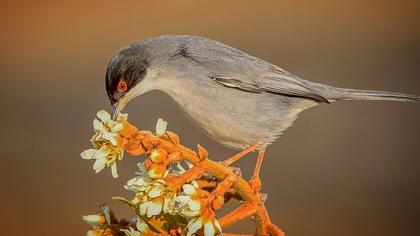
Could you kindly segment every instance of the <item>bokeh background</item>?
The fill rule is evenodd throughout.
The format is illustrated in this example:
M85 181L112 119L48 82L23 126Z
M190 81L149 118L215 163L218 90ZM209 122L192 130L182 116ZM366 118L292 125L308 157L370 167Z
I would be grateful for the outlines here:
M164 34L181 34L200 35L221 41L278 65L308 80L344 87L388 90L420 94L420 1L240 1L148 0L138 1L121 1L2 1L0 11L0 110L1 149L0 170L0 217L1 235L83 235L88 228L80 219L83 214L94 213L102 203L109 203L119 216L131 216L125 206L111 200L112 196L131 196L123 188L123 183L132 176L138 159L127 157L119 165L120 179L112 179L109 169L94 175L91 162L80 159L79 153L88 147L92 130L91 123L98 109L110 109L104 87L104 72L112 53L130 42ZM340 102L330 105L324 105L304 112L292 128L269 149L263 168L263 191L269 195L267 204L273 220L290 236L313 235L383 235L418 235L420 206L420 104L384 102ZM157 92L152 92L129 104L126 110L131 121L141 128L154 130L156 119L162 117L169 121L169 129L178 133L186 145L194 147L197 142L206 147L214 159L221 160L235 153L210 140L188 122L167 95ZM255 157L248 157L238 164L249 177ZM254 232L249 221L227 230L240 233Z

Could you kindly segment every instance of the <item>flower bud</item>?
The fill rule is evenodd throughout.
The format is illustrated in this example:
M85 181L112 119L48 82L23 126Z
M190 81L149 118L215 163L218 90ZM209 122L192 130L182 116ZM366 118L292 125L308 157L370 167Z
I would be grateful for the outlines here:
M149 156L152 162L158 164L164 163L166 161L168 154L164 149L158 148L160 149L156 149L151 152L150 156Z

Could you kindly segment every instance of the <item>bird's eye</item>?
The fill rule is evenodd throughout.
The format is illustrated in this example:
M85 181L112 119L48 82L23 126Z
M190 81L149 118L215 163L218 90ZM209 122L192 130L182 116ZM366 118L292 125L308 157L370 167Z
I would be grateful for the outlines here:
M118 87L117 88L119 92L125 92L128 88L127 82L123 80L120 80L118 84Z

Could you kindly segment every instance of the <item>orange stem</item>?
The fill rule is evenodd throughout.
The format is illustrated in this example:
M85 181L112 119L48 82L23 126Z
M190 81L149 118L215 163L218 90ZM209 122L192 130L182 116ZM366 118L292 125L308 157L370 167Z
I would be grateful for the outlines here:
M196 179L204 173L210 174L221 181L211 193L222 196L231 188L238 194L243 202L241 206L226 215L219 220L222 227L228 226L246 218L253 216L256 224L256 235L285 235L282 231L270 221L268 214L263 204L259 191L254 188L245 180L234 173L233 169L228 166L241 158L245 155L255 150L259 145L253 145L240 152L223 162L215 162L207 158L207 151L199 145L199 154L190 149L179 144L179 138L173 133L168 132L164 135L156 136L152 133L148 131L140 131L127 122L125 130L120 133L124 150L133 155L140 155L144 153L150 153L153 148L163 148L169 155L173 154L173 161L186 160L196 165L181 175L181 180L176 180L176 178L168 177L168 183L175 182L171 184L185 183ZM258 157L254 176L258 176L265 150L261 150Z

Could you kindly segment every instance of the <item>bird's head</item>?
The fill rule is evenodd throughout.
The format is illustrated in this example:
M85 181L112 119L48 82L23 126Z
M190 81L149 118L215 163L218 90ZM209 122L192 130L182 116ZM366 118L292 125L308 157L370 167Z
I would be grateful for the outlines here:
M147 78L149 63L144 48L137 46L131 46L122 49L116 53L110 61L107 68L105 79L107 95L113 108L112 117L115 119L128 102L138 96L146 92L147 89L145 85Z

